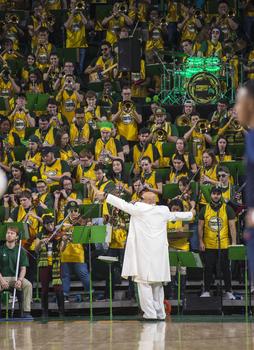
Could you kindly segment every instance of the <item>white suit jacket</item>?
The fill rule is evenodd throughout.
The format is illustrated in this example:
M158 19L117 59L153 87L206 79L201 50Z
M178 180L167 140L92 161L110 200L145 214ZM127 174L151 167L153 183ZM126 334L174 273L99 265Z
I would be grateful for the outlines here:
M169 257L167 235L167 222L170 221L182 220L186 221L192 219L192 212L170 212L167 206L152 205L140 202L132 204L110 194L106 198L106 202L126 212L131 215L129 229L124 258L122 273L123 278L133 277L135 281L144 282L148 283L170 281L170 272Z

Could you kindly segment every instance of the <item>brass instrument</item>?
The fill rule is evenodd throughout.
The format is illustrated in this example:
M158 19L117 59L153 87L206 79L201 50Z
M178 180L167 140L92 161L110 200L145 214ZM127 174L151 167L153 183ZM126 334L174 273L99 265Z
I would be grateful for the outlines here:
M166 17L162 17L160 20L160 28L163 27L168 24L167 19Z
M232 130L240 132L238 131L242 131L243 128L237 119L233 119L230 123L230 127L228 127Z
M210 125L210 129L217 130L219 129L219 121L217 120L213 120L215 121L210 122L209 127Z
M190 126L190 118L187 116L183 114L184 115L179 116L176 121L176 125L179 126Z
M19 22L19 17L15 14L6 14L5 19L6 22L10 24L18 24Z
M195 128L197 132L202 134L207 133L210 131L211 127L211 126L208 120L204 119L199 119L197 123Z
M155 143L157 141L167 141L167 134L166 130L165 130L162 128L156 128L156 126L155 124L153 128L152 126L151 132L152 130L152 142Z
M236 14L234 10L229 10L228 14L228 18L232 18L236 16Z
M122 110L124 114L129 114L133 111L134 105L132 101L124 101L122 105Z
M46 21L49 26L53 26L55 23L55 19L53 15L49 14L46 19Z
M82 1L77 1L75 5L75 10L78 11L84 11L86 9L86 5L85 1L84 1L80 0Z
M121 2L123 3L118 3L117 8L118 11L122 13L127 13L128 11L128 4L125 2Z

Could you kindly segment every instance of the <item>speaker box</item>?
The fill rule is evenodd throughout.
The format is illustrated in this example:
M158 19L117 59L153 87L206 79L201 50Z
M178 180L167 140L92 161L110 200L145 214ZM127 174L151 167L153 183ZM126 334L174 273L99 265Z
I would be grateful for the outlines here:
M132 72L136 73L140 72L141 47L141 44L139 40L135 38L128 38L124 39L120 39L118 42L118 70L121 72Z
M222 310L221 299L219 296L206 298L206 297L202 298L199 296L195 294L186 294L186 297L183 304L183 313L185 314L212 315L220 315L222 314Z

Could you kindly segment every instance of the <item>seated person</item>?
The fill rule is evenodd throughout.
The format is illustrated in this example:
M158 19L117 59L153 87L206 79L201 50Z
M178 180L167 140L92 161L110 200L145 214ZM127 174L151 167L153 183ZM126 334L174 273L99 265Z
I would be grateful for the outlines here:
M181 155L183 156L187 167L189 171L193 172L191 173L196 173L198 169L194 158L192 154L186 150L187 148L186 142L184 138L178 138L176 142L176 150L174 154L172 156L172 161L176 155Z
M30 172L36 171L40 168L42 159L41 160L41 155L40 151L41 145L40 139L36 136L35 135L31 135L28 140L28 151L26 152L25 159L22 163L25 168L27 172L32 173Z
M222 34L221 33L221 29L218 27L212 27L210 33L210 40L204 41L201 44L201 46L198 52L198 56L203 57L217 56L217 57L221 58L222 56L222 47L221 38Z
M187 100L184 102L183 109L183 113L180 115L176 117L175 124L178 126L188 126L190 121L191 115L196 112L195 108L196 106L194 101L192 100Z
M101 47L102 55L94 59L90 64L85 70L85 74L89 74L89 82L108 80L112 80L113 76L113 70L116 65L114 62L115 61L114 57L112 53L112 49L111 45L108 41L104 41L101 43Z
M188 177L189 175L189 171L186 165L185 161L184 156L179 154L174 156L176 157L172 158L172 166L169 175L168 179L166 182L167 184L178 183L179 179L184 176Z
M129 174L125 171L124 164L123 160L121 158L117 158L112 161L112 171L111 178L114 182L116 186L116 190L120 195L124 195L126 194L130 195L132 194L132 190L130 178Z
M59 185L60 180L64 176L71 176L70 169L68 165L65 161L55 157L55 154L56 150L52 147L47 146L42 149L42 159L43 161L39 171L40 171L40 175L43 180L44 178L50 188L51 187L55 185Z
M148 190L156 194L156 201L158 204L160 200L160 196L162 195L162 180L160 175L156 173L156 171L152 169L152 164L151 160L149 156L145 156L141 158L141 166L142 170L141 175L141 179L143 187L143 190Z
M92 127L85 121L85 117L84 112L82 108L78 108L75 112L75 116L71 124L70 125L70 142L72 146L78 146L80 145L89 143L90 140L91 142L92 131Z
M17 281L15 276L16 274L16 268L18 256L18 252L19 248L17 244L16 244L19 238L19 230L15 227L8 227L6 234L6 243L0 247L0 293L4 290L8 290L10 288L16 288L23 291L23 309L24 313L23 317L32 319L30 312L31 312L32 292L32 284L25 278L26 274L26 269L29 265L27 257L24 251L21 248L19 266L20 266Z
M53 146L55 143L55 137L57 130L54 126L50 124L50 116L42 114L39 118L38 123L39 127L35 130L35 136L37 136L43 146Z
M216 144L214 152L218 163L223 162L231 161L232 160L232 156L227 149L228 147L228 142L226 137L222 135L218 137L216 141Z

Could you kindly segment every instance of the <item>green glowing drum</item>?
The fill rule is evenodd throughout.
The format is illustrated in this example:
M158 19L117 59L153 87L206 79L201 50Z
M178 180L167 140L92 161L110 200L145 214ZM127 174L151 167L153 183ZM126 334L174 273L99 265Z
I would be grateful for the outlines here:
M205 66L205 58L201 57L188 57L187 59L187 63L186 63L188 68L194 67L198 67L200 68Z
M197 104L206 104L215 103L218 99L220 96L221 90L220 83L217 77L214 75L210 73L205 72L201 72L196 74L189 80L187 87L187 91L190 98L194 100Z
M217 76L220 74L221 68L221 63L219 58L217 57L209 57L205 59L205 65L204 70L209 73L211 73Z

